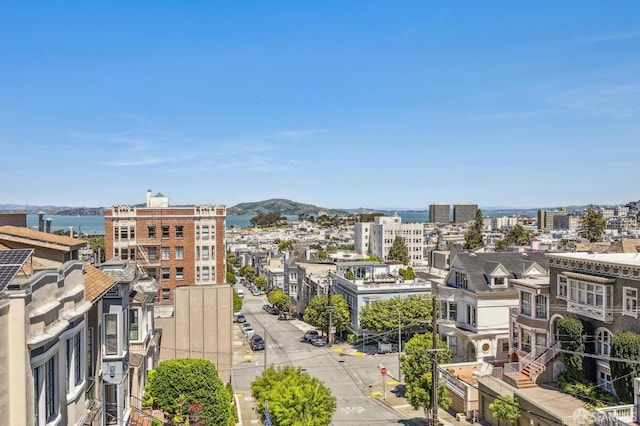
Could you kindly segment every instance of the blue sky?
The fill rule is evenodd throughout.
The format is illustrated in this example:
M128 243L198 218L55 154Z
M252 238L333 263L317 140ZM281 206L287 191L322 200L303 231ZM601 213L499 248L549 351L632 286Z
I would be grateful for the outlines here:
M473 201L482 206L529 207L618 203L639 199L640 133L640 3L636 1L509 2L395 1L89 2L3 2L0 31L0 203L108 206L143 202L147 188L168 195L174 204L227 204L282 198L334 208L424 208L433 201Z

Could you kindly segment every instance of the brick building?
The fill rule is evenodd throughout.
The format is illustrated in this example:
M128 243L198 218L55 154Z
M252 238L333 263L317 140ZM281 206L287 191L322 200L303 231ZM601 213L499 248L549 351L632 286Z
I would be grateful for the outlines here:
M136 260L139 268L148 275L157 279L160 284L158 299L162 304L172 304L174 299L174 288L183 286L225 283L226 272L225 234L226 220L226 209L225 205L169 206L169 199L161 194L153 196L147 191L146 207L122 205L105 210L105 239L106 259L118 258Z

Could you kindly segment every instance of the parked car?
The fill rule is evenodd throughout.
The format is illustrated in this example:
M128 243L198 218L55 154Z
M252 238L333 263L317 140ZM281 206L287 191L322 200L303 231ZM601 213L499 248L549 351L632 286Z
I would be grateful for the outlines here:
M246 323L246 319L243 314L240 314L235 316L235 321L238 323Z
M310 330L305 332L303 337L304 341L305 341L310 343L319 336L319 332L316 330Z
M327 337L325 336L319 336L311 340L311 344L315 346L326 346L327 344Z
M291 320L292 318L290 313L286 312L280 312L278 316L278 320Z
M259 289L255 288L251 290L252 295L257 296L258 296L262 293L261 292Z
M241 325L243 333L247 333L248 329L249 330L253 331L253 328L251 324L247 322L246 322Z
M260 335L256 334L250 338L249 343L251 349L255 351L260 350L264 350L265 348L265 344L264 340Z
M239 289L236 291L238 295L240 298L244 298L244 293L243 289Z

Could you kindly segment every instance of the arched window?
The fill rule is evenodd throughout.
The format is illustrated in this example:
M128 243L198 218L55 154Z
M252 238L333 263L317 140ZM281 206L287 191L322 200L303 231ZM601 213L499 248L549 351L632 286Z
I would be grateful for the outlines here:
M604 328L601 328L596 331L596 352L597 354L609 356L610 354L610 350L612 334L610 331Z

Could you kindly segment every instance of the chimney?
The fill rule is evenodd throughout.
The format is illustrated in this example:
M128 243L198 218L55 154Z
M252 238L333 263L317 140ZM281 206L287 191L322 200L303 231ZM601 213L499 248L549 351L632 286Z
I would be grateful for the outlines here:
M45 221L45 232L50 233L51 233L51 226L53 218L47 218Z
M74 236L74 228L73 226L69 226L69 236L73 238Z
M150 207L150 201L152 194L152 190L150 189L147 190L146 199L146 207Z
M38 229L40 232L44 232L44 217L45 213L41 211L41 212L38 213Z

